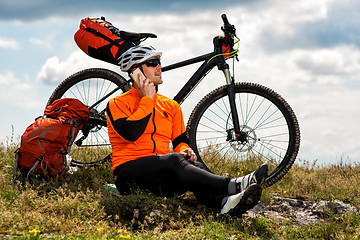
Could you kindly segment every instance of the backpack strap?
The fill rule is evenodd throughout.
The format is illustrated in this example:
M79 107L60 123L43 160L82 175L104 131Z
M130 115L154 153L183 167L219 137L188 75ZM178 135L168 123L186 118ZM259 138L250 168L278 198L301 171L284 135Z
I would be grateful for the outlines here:
M13 174L11 182L13 183L15 178L16 172L18 168L18 157L19 153L18 153L20 148L17 148L15 151L15 162L14 167Z
M43 159L44 161L44 156L41 154L36 160L36 161L33 167L28 171L26 179L29 180L30 174L35 171L36 168L39 163L42 163Z
M64 167L65 167L65 172L69 170L71 163L71 162L67 160L66 156L67 154L67 150L66 152L65 148L61 148L60 150L62 155Z
M70 152L71 148L72 145L75 138L76 128L80 126L82 122L81 120L76 120L72 121L68 120L65 120L61 122L64 124L69 124L73 126L71 134L69 136L69 140L67 144L67 152Z

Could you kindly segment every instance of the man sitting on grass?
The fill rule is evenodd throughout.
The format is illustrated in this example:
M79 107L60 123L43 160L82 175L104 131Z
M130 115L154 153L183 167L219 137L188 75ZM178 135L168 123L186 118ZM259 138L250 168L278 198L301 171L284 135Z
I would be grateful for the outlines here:
M207 169L197 158L196 154L189 146L182 112L179 104L175 101L157 93L156 86L163 84L160 59L162 54L151 47L139 45L131 48L118 59L121 70L129 73L133 80L133 87L127 92L110 100L107 107L107 123L110 142L113 150L112 157L112 167L115 184L119 192L123 194L130 193L132 189L139 188L167 196L173 196L190 190L194 193L199 202L216 209L222 214L228 213L234 215L240 215L255 206L260 199L262 191L261 185L267 177L268 165L262 165L255 171L245 176L233 179L216 175L206 170ZM175 152L169 155L169 144L171 140ZM138 68L141 72L135 75L131 74Z

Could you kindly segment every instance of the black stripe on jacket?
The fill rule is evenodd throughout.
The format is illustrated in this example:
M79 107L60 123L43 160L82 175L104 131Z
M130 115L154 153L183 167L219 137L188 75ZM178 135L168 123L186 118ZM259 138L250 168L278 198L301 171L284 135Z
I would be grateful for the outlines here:
M129 121L125 118L121 118L114 121L108 103L106 110L106 112L115 131L122 137L128 141L136 141L144 132L148 123L152 113L141 119L133 121Z
M190 143L189 139L185 131L184 133L183 133L177 137L172 141L173 149L174 149L181 143L185 143L189 145Z

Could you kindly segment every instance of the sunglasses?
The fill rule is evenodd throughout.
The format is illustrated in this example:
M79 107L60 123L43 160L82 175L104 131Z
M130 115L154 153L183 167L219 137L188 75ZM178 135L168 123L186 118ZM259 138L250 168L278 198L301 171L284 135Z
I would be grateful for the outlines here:
M158 67L156 66L161 65L161 63L160 59L151 59L143 63L146 64L147 67Z

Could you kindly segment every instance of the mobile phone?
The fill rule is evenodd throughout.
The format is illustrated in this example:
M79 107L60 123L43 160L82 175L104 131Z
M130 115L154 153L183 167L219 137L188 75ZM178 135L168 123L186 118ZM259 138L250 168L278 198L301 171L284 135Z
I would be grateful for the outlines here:
M140 68L137 68L131 72L130 75L133 80L136 84L138 87L140 84L139 85L140 81L144 81L146 78L142 71L141 72Z

